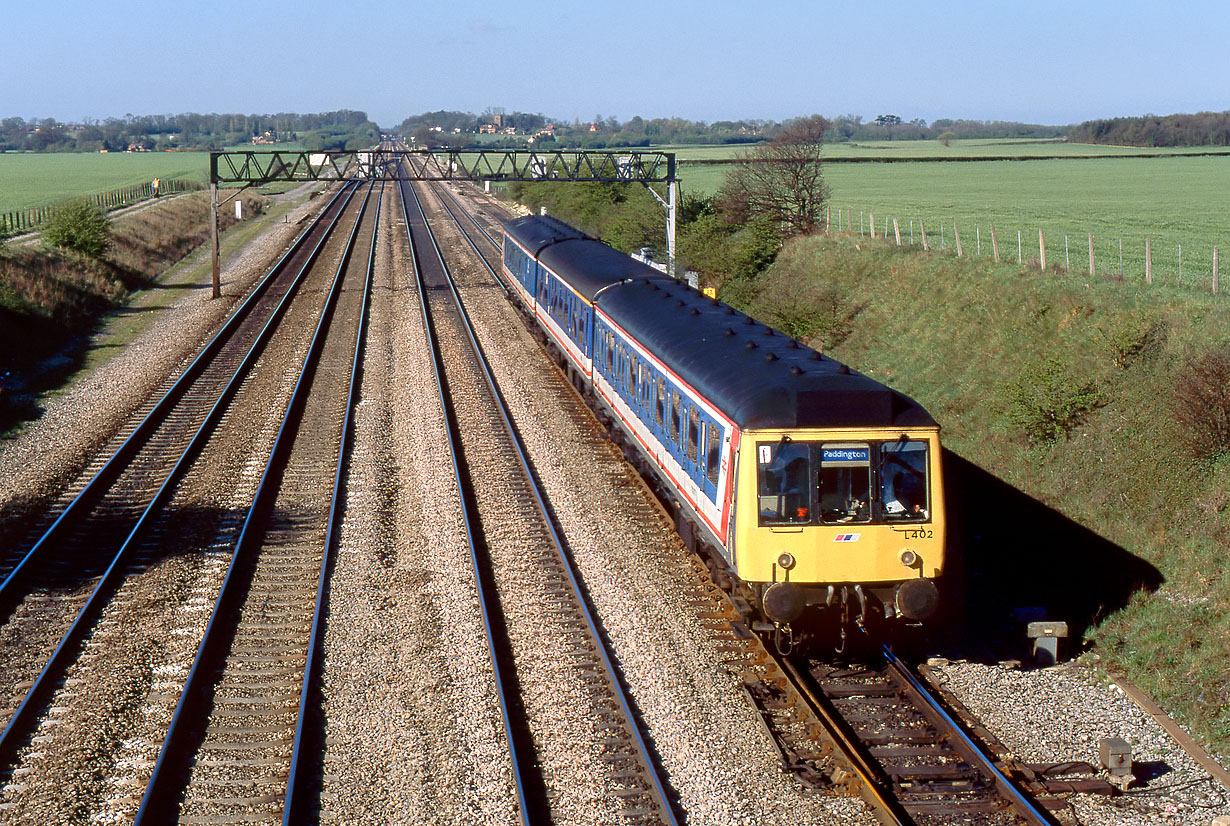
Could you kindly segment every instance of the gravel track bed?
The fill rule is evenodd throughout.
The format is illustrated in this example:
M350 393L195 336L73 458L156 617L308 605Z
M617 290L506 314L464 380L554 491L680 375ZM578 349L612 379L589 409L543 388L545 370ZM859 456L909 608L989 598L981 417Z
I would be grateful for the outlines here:
M943 682L1003 743L1025 762L1048 763L1077 759L1099 767L1099 739L1116 735L1131 744L1139 782L1121 796L1075 795L1070 798L1081 823L1087 826L1129 826L1163 824L1206 826L1217 816L1230 816L1230 793L1205 771L1145 712L1096 668L1076 662L1043 669L1026 669L966 662L952 662L932 667Z
M355 419L356 431L347 480L347 509L331 587L330 614L325 643L324 694L329 733L325 757L322 824L517 824L510 762L479 610L474 574L447 450L447 437L425 338L404 223L390 187L378 239L377 266L365 352L362 392Z
M703 601L705 593L694 577L690 554L644 495L633 470L600 434L596 422L529 333L517 312L491 286L485 268L449 253L458 245L446 244L446 256L462 284L482 285L462 289L463 298L546 491L620 664L689 824L832 823L871 824L876 822L861 800L810 793L780 769L774 752L739 687L738 676L727 669L723 652L691 603Z
M278 407L284 408L293 384L294 359L301 361L306 342L282 334L265 350L253 376L249 378L194 468L181 483L170 507L170 515L145 543L148 548L104 614L53 702L52 712L40 722L33 741L0 794L0 820L6 823L47 824L88 817L98 822L130 822L144 789L229 559L238 528L257 483L276 430ZM253 264L253 281L272 261L282 244L280 230L264 248L265 261ZM143 336L134 347L144 344L154 354L168 343ZM18 443L35 435L40 428L32 428ZM160 323L149 334L158 335Z
M625 822L612 791L622 787L614 772L633 762L631 755L615 760L602 740L610 734L604 701L609 696L580 665L594 662L579 625L580 617L568 611L570 599L553 591L561 577L545 526L527 495L527 484L509 451L510 447L462 330L451 321L438 330L450 381L450 393L457 412L466 463L471 468L476 503L516 669L520 693L555 821L582 826Z

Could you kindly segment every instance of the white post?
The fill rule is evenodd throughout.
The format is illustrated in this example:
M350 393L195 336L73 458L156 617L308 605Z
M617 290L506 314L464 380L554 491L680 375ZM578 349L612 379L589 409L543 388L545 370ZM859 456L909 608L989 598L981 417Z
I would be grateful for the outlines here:
M977 254L980 256L981 255L980 234L980 225L976 225Z
M1068 240L1068 236L1065 232L1065 272L1070 271L1069 261Z
M1021 232L1022 231L1018 230L1018 265L1022 265L1022 239Z
M910 242L911 246L915 244L914 237L914 221L915 220L911 219L910 224Z

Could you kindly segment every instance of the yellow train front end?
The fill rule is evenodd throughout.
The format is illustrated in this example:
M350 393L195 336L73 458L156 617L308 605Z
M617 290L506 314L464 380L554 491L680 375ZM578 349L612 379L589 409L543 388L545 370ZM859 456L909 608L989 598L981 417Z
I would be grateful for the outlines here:
M901 429L841 429L742 432L737 480L734 559L737 576L749 586L762 614L780 628L807 627L828 620L865 627L869 624L916 625L936 614L940 598L935 582L944 569L946 529L938 427L932 426Z

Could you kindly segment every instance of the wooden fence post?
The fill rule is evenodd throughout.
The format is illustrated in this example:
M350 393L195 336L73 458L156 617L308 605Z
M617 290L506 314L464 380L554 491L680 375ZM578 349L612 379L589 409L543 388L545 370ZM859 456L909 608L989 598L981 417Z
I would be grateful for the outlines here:
M901 247L901 236L897 217L893 217L893 224L896 246Z
M925 229L925 224L923 220L919 218L919 223L924 251L929 251L929 246L927 237Z
M1039 230L1039 238L1040 260L1040 268L1044 273L1047 267L1046 262L1046 255L1043 231L1040 227Z
M993 257L996 264L1000 263L1000 257L995 229L993 223L990 226L991 237L993 250Z
M1151 255L1151 239L1146 238L1145 245L1145 278L1146 284L1151 285L1153 282Z
M1088 236L1089 252L1089 273L1091 277L1096 276L1095 260L1092 233L1090 232Z
M963 254L962 245L959 232L958 223L954 217L953 225L956 248L958 257L962 257Z

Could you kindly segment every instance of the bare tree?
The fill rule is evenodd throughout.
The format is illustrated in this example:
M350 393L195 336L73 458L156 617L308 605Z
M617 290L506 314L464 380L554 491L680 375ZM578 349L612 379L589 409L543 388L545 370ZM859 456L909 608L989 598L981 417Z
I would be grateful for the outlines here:
M777 223L784 236L807 233L818 226L828 194L828 186L823 182L820 155L824 135L829 125L823 117L815 115L789 122L773 139L756 147L730 171L719 193L719 203L733 220L740 222L759 216L767 216Z

